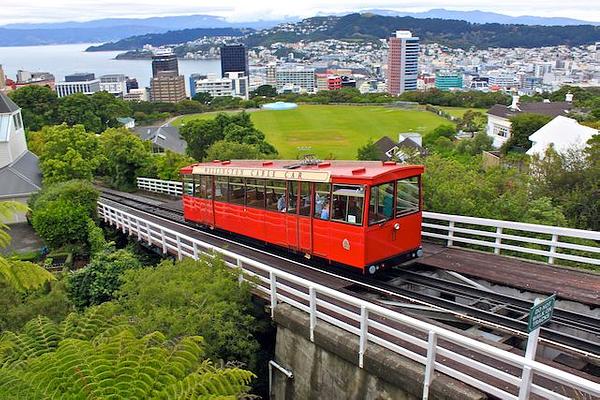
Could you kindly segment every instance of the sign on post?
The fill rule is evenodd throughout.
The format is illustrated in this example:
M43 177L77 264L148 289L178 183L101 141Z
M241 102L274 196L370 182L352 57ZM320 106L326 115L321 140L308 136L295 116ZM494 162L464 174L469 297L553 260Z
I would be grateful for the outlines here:
M528 324L528 333L530 333L541 326L552 318L556 295L554 294L546 299L539 303L534 305L531 309L529 313Z

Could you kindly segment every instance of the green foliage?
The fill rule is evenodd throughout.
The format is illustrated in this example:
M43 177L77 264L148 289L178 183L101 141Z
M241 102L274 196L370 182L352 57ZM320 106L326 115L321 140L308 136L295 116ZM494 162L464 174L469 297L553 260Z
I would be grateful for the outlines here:
M254 147L259 153L266 155L273 155L277 153L274 147L266 141L263 133L254 127L249 115L244 112L229 115L224 113L220 113L212 120L199 119L190 121L181 127L180 132L182 136L188 144L187 150L189 155L198 160L202 160L207 159L207 152L210 146L220 141L250 145ZM243 151L251 151L249 147L237 147L230 151L238 154ZM224 149L225 145L221 144L217 147ZM220 155L219 159L226 159Z
M16 331L20 331L28 321L40 315L47 317L56 322L63 320L73 309L71 304L66 295L63 281L59 280L53 280L35 289L31 289L24 292L20 291L5 283L0 283L0 314L0 333L7 330Z
M364 146L358 148L357 153L357 160L371 160L375 161L380 160L380 154L378 149L375 145L371 137Z
M87 181L74 180L52 185L48 185L39 193L31 199L32 216L31 220L34 229L47 245L54 249L69 245L84 246L88 243L88 225L96 216L96 203L99 195L97 190Z
M552 117L543 115L526 113L522 113L514 116L510 119L511 123L511 133L510 138L506 141L502 147L503 154L513 150L519 150L523 152L531 148L532 144L528 137L552 120Z
M250 92L250 98L261 97L263 97L272 98L277 96L277 92L275 87L268 85L265 84L258 87L254 90Z
M245 159L261 159L267 157L259 151L255 145L232 142L224 140L220 140L212 144L207 150L205 160L222 160Z
M35 263L25 261L11 260L0 256L0 283L4 283L19 291L25 291L38 288L47 282L55 279L53 275Z
M445 138L451 141L453 140L456 134L456 127L452 125L448 124L440 125L430 132L423 136L423 141L425 146L429 146L435 144L439 138Z
M47 87L43 86L32 85L20 88L14 91L9 92L9 95L12 99L22 110L23 123L26 128L33 131L38 131L44 126L56 123L56 112L58 105L58 98L56 92Z
M502 104L509 105L511 100L510 96L500 92L487 92L473 91L455 92L443 91L436 89L432 89L424 91L413 91L405 92L399 97L403 100L417 102L420 104L429 104L439 106L478 108L488 108L496 104Z
M116 118L129 116L133 113L128 103L106 92L99 92L89 96L81 93L77 93L60 99L57 111L58 121L66 123L70 126L79 125L83 125L88 132L100 133L110 127L115 127L120 126Z
M200 103L205 105L209 105L214 97L209 94L210 93L202 92L197 92L192 98L192 100Z
M176 104L176 113L180 115L199 113L207 111L207 107L197 101L191 100L182 100Z
M0 201L0 248L5 247L11 242L11 238L7 231L11 228L3 221L8 221L12 219L14 215L20 212L24 212L28 210L27 205L14 201Z
M258 346L252 335L257 328L256 320L250 315L251 299L250 287L246 284L238 285L237 273L226 266L221 260L206 259L199 261L187 259L179 262L164 261L155 268L147 268L127 271L122 278L123 283L118 293L118 302L121 312L131 320L141 333L147 333L159 328L169 338L175 338L184 335L199 335L205 338L207 355L214 360L222 359L228 361L239 360L255 368Z
M104 156L103 171L111 184L120 189L132 189L136 187L136 180L138 173L150 163L151 159L150 145L124 128L112 128L105 131L100 138L100 146Z
M461 130L465 132L481 132L485 129L487 121L486 117L483 113L471 110L467 110L459 120L457 124L457 129Z
M166 149L165 153L152 155L151 162L142 173L143 176L148 177L156 177L163 180L180 180L180 169L195 162L194 159L186 155L179 154Z
M80 179L91 180L102 159L99 153L98 141L95 135L87 132L81 124L71 127L64 124L55 126L44 127L41 131L34 135L38 136L40 156L40 165L45 184L60 182L73 179Z
M456 148L457 153L462 154L466 154L471 156L475 156L480 154L484 151L488 151L492 149L493 138L489 136L484 132L478 132L473 138L469 139L462 139L457 143Z
M115 292L121 287L123 272L129 269L137 269L141 267L139 260L130 252L126 250L119 250L112 252L106 251L98 253L94 256L86 267L74 273L67 278L67 292L70 299L79 310L89 306L103 303L109 301L113 298Z

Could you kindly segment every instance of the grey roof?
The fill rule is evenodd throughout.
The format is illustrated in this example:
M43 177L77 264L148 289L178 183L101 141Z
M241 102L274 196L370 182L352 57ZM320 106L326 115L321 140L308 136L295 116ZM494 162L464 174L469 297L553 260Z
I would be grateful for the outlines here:
M386 154L387 152L393 148L398 146L398 144L388 137L384 136L375 142L374 144L377 149L378 153L378 156L381 161L385 161L389 160L389 158Z
M19 108L5 93L1 92L0 93L0 114L12 113L19 110Z
M572 107L572 103L568 102L538 102L534 103L519 103L518 106L519 110L514 110L507 106L497 104L493 106L488 110L488 114L508 119L520 113L532 113L545 115L555 117L560 115L567 116Z
M180 136L178 127L170 126L162 126L158 127L139 127L134 129L133 132L143 140L151 141L157 146L167 150L167 149L180 154L185 154L187 144L184 139Z
M0 169L0 182L3 182L0 186L0 197L6 197L22 195L26 195L37 191L41 189L41 173L39 167L39 160L37 156L29 151L26 151L21 157L12 163Z

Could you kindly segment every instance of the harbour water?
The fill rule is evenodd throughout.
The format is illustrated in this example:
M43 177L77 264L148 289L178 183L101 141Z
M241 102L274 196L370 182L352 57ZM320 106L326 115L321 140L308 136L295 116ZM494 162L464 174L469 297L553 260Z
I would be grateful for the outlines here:
M57 81L63 80L65 75L78 72L89 72L94 73L98 76L106 74L123 74L138 80L140 86L149 86L150 79L152 73L150 60L115 60L116 55L122 52L117 51L105 52L85 52L84 50L92 44L70 44L68 45L34 46L12 47L0 47L0 62L8 78L16 80L16 74L19 69L34 72L41 71L53 73ZM186 79L186 86L189 95L189 75L193 73L213 74L220 74L220 60L179 60L179 69Z

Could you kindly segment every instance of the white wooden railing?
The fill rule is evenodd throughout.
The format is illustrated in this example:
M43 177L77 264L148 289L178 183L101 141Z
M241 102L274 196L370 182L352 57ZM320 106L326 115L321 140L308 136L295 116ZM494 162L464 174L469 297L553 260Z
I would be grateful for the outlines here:
M425 211L423 215L424 220L422 234L424 238L441 240L448 246L455 246L492 251L496 254L508 254L512 256L529 260L533 257L551 264L580 263L596 266L600 265L600 232L524 223L429 212ZM147 178L138 178L138 188L142 190L180 196L182 192L182 183L177 181L165 181Z
M269 300L272 313L279 303L286 303L310 314L310 337L313 342L315 328L322 320L357 336L359 347L357 363L362 369L364 356L372 344L377 344L425 366L425 376L423 384L423 399L427 399L430 385L436 371L461 381L484 392L502 399L525 399L527 393L534 393L544 398L565 400L569 398L546 387L556 387L550 383L544 387L522 378L523 374L540 376L574 390L594 396L600 396L600 385L585 379L513 353L467 337L454 332L396 312L291 274L168 228L100 201L98 205L98 214L105 222L113 225L124 232L176 256L180 259L187 257L197 259L204 254L220 254L229 266L240 269L240 279L253 278L258 282L256 288ZM495 386L490 383L501 379L503 384ZM474 352L481 357L474 357L466 352Z

